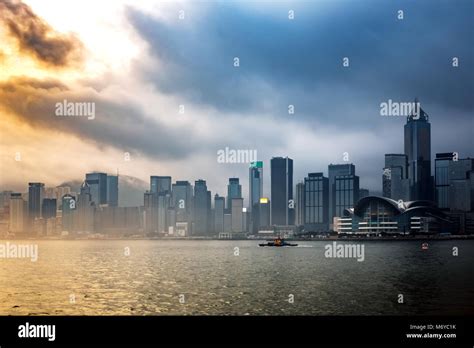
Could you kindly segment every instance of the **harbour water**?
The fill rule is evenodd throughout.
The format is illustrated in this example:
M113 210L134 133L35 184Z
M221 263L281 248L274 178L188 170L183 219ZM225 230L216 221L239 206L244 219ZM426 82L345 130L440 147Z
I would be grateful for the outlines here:
M474 240L446 241L430 241L428 250L422 250L420 241L364 241L364 261L353 258L327 258L324 251L328 241L301 241L297 247L258 247L258 241L124 240L29 241L10 241L10 243L38 244L37 262L33 262L27 258L0 258L0 315L393 315L474 314ZM453 256L453 247L458 248L458 256ZM404 303L399 303L402 294Z

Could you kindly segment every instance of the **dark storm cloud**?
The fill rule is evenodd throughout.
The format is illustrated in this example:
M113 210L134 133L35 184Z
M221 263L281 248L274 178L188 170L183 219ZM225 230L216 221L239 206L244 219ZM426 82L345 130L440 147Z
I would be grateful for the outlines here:
M30 7L20 1L10 0L0 0L0 24L3 24L8 30L11 36L16 39L21 50L25 53L32 56L40 62L50 66L59 67L63 67L80 62L82 58L82 51L83 47L80 41L72 35L65 35L57 33L44 21L33 12Z
M56 80L38 80L26 78L16 78L0 84L0 106L13 113L22 121L34 127L39 127L53 131L59 131L79 137L84 140L94 142L100 146L111 146L123 151L132 153L136 151L158 159L178 159L186 157L199 147L190 131L183 129L173 129L158 121L144 116L139 108L127 104L126 101L116 102L103 98L94 91L89 89L79 91L70 89ZM90 120L86 117L68 116L56 116L56 104L65 101L70 102L95 102L95 118ZM202 141L198 144L204 146L205 142Z
M273 111L284 110L291 101L298 106L298 111L311 118L331 112L333 122L346 121L346 107L360 120L373 120L373 116L368 114L357 115L357 110L379 112L379 102L389 99L412 100L416 95L424 102L448 106L456 110L473 110L472 96L474 88L474 52L472 44L474 3L470 1L458 1L455 6L447 1L402 1L395 3L387 1L371 0L355 2L307 2L287 6L295 9L295 21L287 20L287 8L280 6L275 8L268 2L268 15L263 11L250 11L241 3L213 3L202 18L187 17L191 25L178 21L170 25L135 10L129 9L129 19L139 33L150 45L150 49L163 65L162 69L144 72L162 92L184 95L192 101L211 105L225 111L258 112L268 108L268 100L274 104ZM455 69L450 65L453 56L459 57L460 67ZM350 57L350 68L342 68L342 57ZM241 67L237 69L232 66L234 56L240 57ZM262 88L260 82L272 86L273 94ZM397 20L398 9L404 10L404 20Z

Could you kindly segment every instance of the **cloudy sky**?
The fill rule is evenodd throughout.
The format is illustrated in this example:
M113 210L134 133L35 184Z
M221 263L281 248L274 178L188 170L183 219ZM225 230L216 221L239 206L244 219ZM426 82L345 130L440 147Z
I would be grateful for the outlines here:
M27 181L40 181L52 186L83 178L85 172L95 170L132 176L147 181L150 175L170 175L176 180L206 179L211 191L224 194L228 176L239 176L247 193L248 164L218 164L217 151L224 148L257 150L258 158L264 161L266 195L269 195L269 159L273 156L288 156L294 159L296 183L309 172L326 172L328 163L342 163L346 151L361 178L361 186L380 192L384 153L403 153L403 117L384 117L380 115L380 103L389 100L406 102L418 97L432 124L432 157L437 152L457 151L461 157L474 157L474 24L474 2L470 0L351 1L271 2L233 1L27 0L23 2L0 0L0 189L26 190ZM55 104L64 100L96 103L96 117L92 120L82 117L59 117L55 115ZM349 67L343 67L343 57L349 58ZM234 67L234 57L239 57L240 67ZM294 105L294 114L287 113L289 104ZM457 57L460 66L453 67L453 57ZM130 161L125 160L124 153L130 153ZM294 12L294 19L289 19L289 10Z

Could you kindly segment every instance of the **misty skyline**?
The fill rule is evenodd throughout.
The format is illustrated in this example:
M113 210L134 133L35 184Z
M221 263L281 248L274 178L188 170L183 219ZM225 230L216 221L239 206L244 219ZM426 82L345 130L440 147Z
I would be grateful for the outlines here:
M382 117L379 104L390 100L409 102L418 97L432 124L432 153L456 151L461 158L472 157L473 141L474 50L466 44L472 40L471 16L474 6L471 1L457 1L455 6L445 2L388 2L372 1L354 2L280 3L276 5L260 2L251 4L215 2L195 3L136 4L126 1L102 2L92 9L92 3L52 1L49 6L40 1L25 1L25 5L7 1L0 4L0 36L5 44L0 49L0 113L5 121L1 126L1 188L25 191L27 181L40 181L52 186L83 178L84 173L96 170L135 177L148 183L150 175L170 175L174 180L206 180L213 193L225 194L228 177L239 177L246 199L248 190L248 164L225 164L217 162L217 152L227 147L235 149L255 149L264 164L264 195L269 196L269 159L275 156L288 156L294 160L294 185L311 172L327 172L328 164L342 163L346 151L361 180L360 186L380 194L385 153L403 153L403 127L406 117ZM55 104L64 100L96 103L96 116L93 120L57 117L54 112ZM459 57L459 67L452 67L452 57ZM399 9L405 11L403 20L396 18ZM342 66L343 57L349 57L349 67ZM288 105L294 105L295 114L288 114ZM239 57L240 67L234 67L234 57ZM131 161L124 161L124 152L130 153ZM288 10L294 10L294 19L288 19ZM21 153L21 161L15 161L16 152ZM77 19L83 13L87 21ZM184 19L178 18L183 9Z

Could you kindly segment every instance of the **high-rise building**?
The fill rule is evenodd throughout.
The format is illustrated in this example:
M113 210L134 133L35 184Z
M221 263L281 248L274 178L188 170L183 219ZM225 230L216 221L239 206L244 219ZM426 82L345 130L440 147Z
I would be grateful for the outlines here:
M42 215L43 219L47 219L51 218L56 217L57 203L56 198L44 198L42 202Z
M195 180L194 191L194 235L204 235L209 234L209 223L208 219L209 217L210 211L207 186L205 180Z
M404 154L385 154L385 164L382 177L383 191L383 196L397 201L400 200L407 201L410 199L409 195L410 191L409 187L408 170L408 165L407 156Z
M291 207L290 201L293 201L293 160L287 157L275 157L271 159L271 225L294 225L294 208Z
M237 233L243 232L244 231L243 224L243 198L232 198L231 203L231 226L232 232Z
M61 215L62 223L62 230L71 234L74 230L74 217L76 209L76 200L74 196L70 194L65 194L62 198L62 211Z
M242 189L240 184L239 183L239 178L229 178L229 180L227 188L228 192L227 197L227 209L229 213L231 210L231 200L235 198L242 198Z
M263 195L263 161L258 161L256 162L251 162L249 170L249 215L250 219L249 224L249 228L253 233L257 233L259 225L258 210L259 203L260 199Z
M176 181L176 183L172 185L172 198L173 206L176 212L176 222L187 222L190 224L192 223L193 199L193 189L191 184L187 181ZM187 232L189 233L189 224Z
M309 173L304 182L304 225L305 231L318 232L324 232L328 231L329 227L329 182L328 178L324 177L323 173ZM336 189L339 181L340 176L336 176ZM338 197L336 193L336 202Z
M91 202L97 206L101 204L107 204L107 174L103 173L93 172L95 173L86 173L86 182L89 188L90 193L91 197Z
M335 195L336 191L335 186L335 180L336 176L345 175L355 175L355 166L352 164L330 164L328 167L329 191L329 222L332 223L333 219L336 215L336 199Z
M150 176L150 192L155 193L159 193L164 192L171 193L171 185L172 187L171 180L172 182L171 176Z
M304 182L301 182L296 184L295 198L295 225L300 226L304 225L304 216L305 206L304 202L305 188Z
M144 229L146 234L158 233L158 195L154 193L148 191L144 193Z
M249 207L251 211L254 205L259 203L260 198L263 196L263 161L258 161L256 162L251 162L249 170Z
M340 175L335 177L334 191L335 201L335 216L341 217L344 216L344 211L349 208L353 208L359 199L359 177L353 174L349 175Z
M77 198L77 202L74 223L74 228L76 232L81 232L89 233L94 232L94 223L95 205L92 200L91 189L87 181L84 181L80 189L80 193ZM98 188L97 184L94 188ZM105 181L106 184L106 178Z
M225 198L220 196L217 193L214 198L214 231L217 235L220 233L224 232L224 220L225 202Z
M117 207L118 205L118 190L119 192L118 185L118 175L107 175L107 204L112 207Z
M44 183L29 183L28 198L28 218L31 222L41 217L42 200L44 196Z
M433 189L431 173L431 130L428 116L420 106L418 115L411 115L407 117L407 122L404 127L404 145L408 163L408 176L410 187L410 200L432 200L433 196Z
M449 197L450 183L449 167L453 159L454 153L440 153L436 154L435 163L435 200L438 208L445 210L449 209L450 207Z
M266 227L270 226L271 223L270 214L271 216L270 201L267 197L262 197L260 200L259 207L259 227Z
M10 196L9 224L9 231L13 233L22 233L26 231L27 224L28 208L27 202L23 198L21 193L11 193Z

